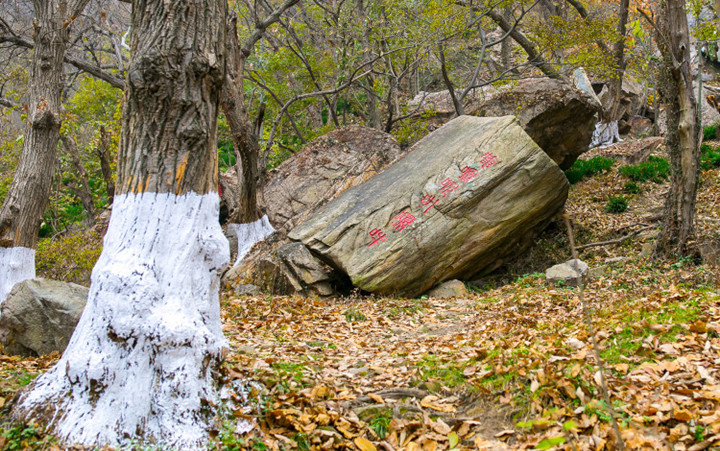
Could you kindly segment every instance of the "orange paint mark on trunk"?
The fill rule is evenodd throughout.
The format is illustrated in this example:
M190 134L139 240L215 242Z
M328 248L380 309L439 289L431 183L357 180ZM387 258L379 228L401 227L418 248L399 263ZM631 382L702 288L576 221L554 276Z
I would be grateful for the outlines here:
M175 183L175 194L179 195L181 191L181 186L184 180L185 172L186 172L189 155L187 152L176 168Z

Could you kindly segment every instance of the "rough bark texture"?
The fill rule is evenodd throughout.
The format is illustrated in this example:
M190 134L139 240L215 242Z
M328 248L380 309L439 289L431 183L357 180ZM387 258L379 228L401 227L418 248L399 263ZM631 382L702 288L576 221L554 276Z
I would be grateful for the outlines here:
M92 226L95 221L95 208L89 185L87 173L80 159L76 143L71 137L63 136L61 139L64 146L71 158L72 164L78 178L75 188L75 193L80 199L86 214L86 218L85 222L88 227Z
M23 150L8 194L0 212L0 246L34 248L38 231L44 211L47 207L54 173L59 135L62 119L63 61L67 48L74 19L90 0L34 0L35 47L32 59L32 69L30 82L27 121L24 136Z
M561 210L567 197L568 182L561 170L524 132L514 117L484 118L461 116L424 138L402 159L368 182L346 191L288 234L291 239L300 241L326 262L349 277L354 285L373 293L415 296L444 280L468 277L497 268L507 256L522 249L532 239L533 233Z
M129 447L138 443L176 449L204 449L218 403L217 374L227 343L222 334L219 303L219 274L229 260L229 248L218 222L216 123L220 91L225 69L224 46L227 3L221 0L138 0L133 3L131 48L133 52L124 104L122 140L120 145L118 191L101 255L93 271L87 306L60 362L37 380L31 390L21 395L10 416L16 419L33 419L44 422L62 442L94 446Z
M110 143L109 141L110 137L104 126L101 126L100 131L100 141L96 150L101 166L101 170L106 186L106 190L108 197L109 204L112 204L113 199L115 192L115 184L110 164L109 153Z
M660 85L663 100L666 106L667 118L666 148L671 160L672 174L671 188L666 199L664 220L655 251L656 255L685 255L689 252L687 245L693 233L699 164L699 134L696 101L694 96L690 63L690 53L689 34L684 0L665 0L660 15L658 44L663 55L663 81Z
M215 130L217 125L218 96L223 83L225 44L225 22L217 23L219 17L218 6L214 4L206 11L196 9L209 2L185 1L173 5L151 0L138 0L133 5L132 29L134 38L132 48L135 52L132 63L128 69L128 81L125 93L117 176L118 181L117 194L148 192L182 194L188 192L203 194L217 191L217 159Z

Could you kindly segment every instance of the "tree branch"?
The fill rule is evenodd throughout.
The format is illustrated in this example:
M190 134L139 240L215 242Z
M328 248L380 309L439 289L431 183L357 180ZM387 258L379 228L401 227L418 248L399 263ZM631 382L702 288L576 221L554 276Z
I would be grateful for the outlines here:
M278 21L285 11L299 2L299 0L287 0L276 9L266 18L261 22L255 23L255 29L243 46L241 51L246 59L251 53L254 46L264 35L267 28Z
M490 9L487 13L490 18L497 23L504 32L509 34L526 52L530 61L547 76L551 78L560 78L560 74L544 59L531 41L521 32L517 28L512 26L502 15Z
M8 108L12 108L16 106L18 106L6 98L0 97L0 106Z
M104 81L116 88L120 89L124 89L124 79L106 71L101 68L80 59L67 53L64 58L64 61L80 70L89 74L96 78ZM0 44L5 43L10 43L20 47L31 49L34 49L34 42L28 39L18 36L1 35L0 38Z

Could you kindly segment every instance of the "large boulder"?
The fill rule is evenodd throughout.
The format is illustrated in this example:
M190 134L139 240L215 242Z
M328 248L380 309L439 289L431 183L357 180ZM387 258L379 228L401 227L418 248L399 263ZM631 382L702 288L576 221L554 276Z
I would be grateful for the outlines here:
M323 297L333 295L335 292L332 286L337 276L332 269L314 257L305 246L297 242L291 242L281 230L269 236L266 240L257 244L246 257L224 275L222 281L223 287L227 290L233 289L240 294L249 286L253 286L264 292L281 295L286 295L298 293L317 295Z
M384 132L363 126L354 125L335 130L318 138L273 170L265 187L264 194L269 219L276 229L288 229L301 222L324 204L337 197L340 193L369 179L381 171L401 155L401 148L392 136Z
M501 265L506 257L522 249L533 238L533 232L541 228L563 208L569 185L562 171L523 130L515 117L485 118L460 116L421 140L408 155L371 180L343 193L289 233L290 238L301 242L324 261L348 276L354 285L374 293L413 296L423 293L440 282L455 278L461 279L492 270Z
M39 278L25 281L16 285L0 308L0 340L4 345L5 354L17 354L25 356L34 356L45 355L55 351L62 353L67 345L86 304L89 289L75 284Z
M588 150L596 121L596 114L602 109L596 97L562 80L546 78L520 80L516 83L504 85L500 87L487 86L473 90L466 99L465 110L468 115L491 117L496 116L515 115L523 128L538 145L563 169L569 168L580 155ZM410 106L418 109L418 114L430 112L434 114L451 116L455 113L447 90L437 93L422 93L410 102Z
M596 121L596 114L602 109L595 99L588 94L563 81L549 78L520 80L517 84L498 89L471 113L475 116L501 116L511 114L516 116L524 130L549 157L564 170L572 166L579 156L588 150L592 137Z

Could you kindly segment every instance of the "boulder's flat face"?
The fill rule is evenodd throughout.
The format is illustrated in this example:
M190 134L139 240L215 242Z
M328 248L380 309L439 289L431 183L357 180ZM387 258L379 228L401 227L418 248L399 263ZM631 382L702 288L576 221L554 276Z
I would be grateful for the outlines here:
M303 242L310 250L332 266L348 275L354 285L373 293L415 296L444 280L467 277L497 268L505 257L526 245L536 230L544 225L561 210L567 197L568 183L562 171L525 133L514 117L485 118L462 116L451 121L422 140L402 159L374 178L343 193L289 233L291 239Z
M18 354L26 356L49 354L53 351L63 352L71 337L87 302L88 288L75 284L39 278L18 283L2 305L0 319L0 339L3 343L7 354Z

